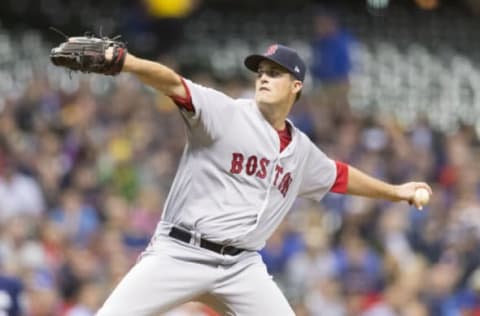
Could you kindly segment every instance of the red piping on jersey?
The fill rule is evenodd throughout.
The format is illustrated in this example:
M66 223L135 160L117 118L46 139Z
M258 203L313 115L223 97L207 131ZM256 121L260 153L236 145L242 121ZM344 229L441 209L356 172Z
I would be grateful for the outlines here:
M282 130L277 130L278 135L280 140L280 152L282 152L288 145L291 141L292 138L291 135L290 129L288 123L286 123L286 125L284 129Z
M178 107L188 111L191 112L195 112L195 109L192 102L192 99L190 91L184 79L184 78L181 77L181 82L185 89L185 91L187 95L185 98L178 96L169 96Z
M339 161L335 161L337 173L336 179L334 184L330 190L331 192L340 193L346 193L347 189L348 179L348 165L344 163Z

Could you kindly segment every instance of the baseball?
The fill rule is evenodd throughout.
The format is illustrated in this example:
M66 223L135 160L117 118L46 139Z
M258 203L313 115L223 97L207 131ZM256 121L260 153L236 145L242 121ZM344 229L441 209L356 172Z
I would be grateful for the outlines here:
M420 188L415 191L415 196L414 198L416 202L423 206L424 205L425 205L429 202L430 196L430 194L428 190L424 188Z

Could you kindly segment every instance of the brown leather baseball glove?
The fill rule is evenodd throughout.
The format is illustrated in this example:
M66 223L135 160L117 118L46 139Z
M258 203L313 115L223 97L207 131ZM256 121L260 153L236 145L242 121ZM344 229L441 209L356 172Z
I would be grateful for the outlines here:
M120 41L106 37L100 38L92 36L82 36L80 37L69 37L66 42L61 43L59 46L52 49L50 55L50 59L54 65L63 67L75 71L98 73L108 75L116 75L121 72L127 52L126 44ZM111 59L107 59L105 53L110 46L113 50L113 55Z

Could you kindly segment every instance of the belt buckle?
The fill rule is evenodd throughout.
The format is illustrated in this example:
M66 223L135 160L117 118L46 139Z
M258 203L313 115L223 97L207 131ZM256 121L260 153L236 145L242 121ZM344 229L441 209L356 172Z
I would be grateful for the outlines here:
M191 240L190 244L194 245L195 246L200 247L201 245L201 239L202 241L201 234L199 232L195 231L190 231L192 237Z

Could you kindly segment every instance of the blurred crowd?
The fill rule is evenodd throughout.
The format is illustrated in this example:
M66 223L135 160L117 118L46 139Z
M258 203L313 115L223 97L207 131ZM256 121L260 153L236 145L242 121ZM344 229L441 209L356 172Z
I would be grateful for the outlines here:
M430 204L420 211L409 205L329 193L320 204L300 199L261 252L268 269L300 316L480 316L480 166L476 161L480 155L480 144L475 127L463 126L449 133L439 132L421 118L409 126L386 115L366 115L353 111L348 96L351 65L347 50L352 36L339 30L329 15L315 21L316 38L312 42L312 87L303 92L289 117L330 157L350 164L372 175L393 183L415 180L430 182L434 191ZM0 315L60 316L92 316L121 278L136 261L153 234L186 140L183 120L171 100L148 89L133 77L123 74L116 78L106 93L99 93L99 83L107 78L72 75L73 88L65 89L53 84L46 72L35 75L23 93L5 98L0 107ZM187 71L182 74L198 83L216 88L233 97L252 97L253 79L233 78L220 80L203 71ZM201 305L190 303L164 315L173 316L214 316L214 312Z
M132 77L120 75L111 93L101 96L93 94L91 81L82 81L76 90L67 93L49 86L49 81L41 77L33 80L23 95L7 100L0 113L0 251L1 273L0 286L23 293L18 304L28 311L27 315L92 315L118 281L135 262L153 232L185 142L184 126L178 111L168 98L154 94ZM396 183L414 179L429 181L435 190L431 203L420 212L408 205L331 194L320 204L299 200L288 217L261 252L270 272L281 286L296 309L297 315L368 316L478 315L480 311L480 220L478 145L478 141L472 128L464 127L451 134L437 133L420 120L414 126L403 126L388 117L362 117L345 108L342 112L318 102L315 89L303 95L292 111L291 119L317 143L330 157L347 162L375 176ZM204 72L189 75L193 80L219 89L236 98L251 95L251 83L235 80L219 82ZM189 305L169 315L214 315L203 306Z

